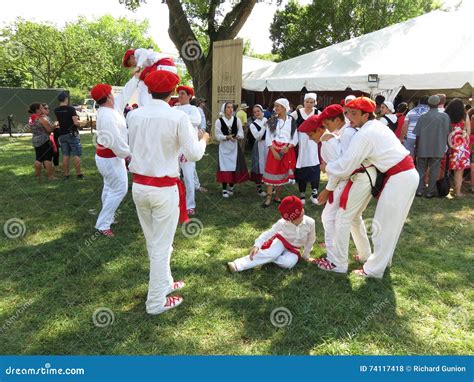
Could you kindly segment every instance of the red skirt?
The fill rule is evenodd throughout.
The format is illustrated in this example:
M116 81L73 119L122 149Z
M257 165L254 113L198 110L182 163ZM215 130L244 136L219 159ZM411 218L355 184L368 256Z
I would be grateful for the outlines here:
M221 171L219 163L218 161L218 169L216 173L216 181L220 183L228 183L235 184L245 182L249 180L249 173L246 164L244 155L242 151L238 145L236 167L236 171Z
M283 156L280 160L275 159L270 149L268 152L263 178L263 182L267 184L276 186L283 185L294 179L294 174L296 166L296 156L294 148L290 148ZM279 154L286 144L278 142L273 142L273 146Z

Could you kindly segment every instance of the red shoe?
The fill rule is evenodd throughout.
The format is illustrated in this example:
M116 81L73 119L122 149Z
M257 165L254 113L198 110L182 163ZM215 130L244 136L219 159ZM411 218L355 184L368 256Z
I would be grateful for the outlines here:
M164 306L157 311L152 313L148 312L149 314L154 315L158 315L174 308L178 306L183 302L183 298L178 295L174 295L176 296L170 296L166 297L166 301Z
M367 273L365 272L363 268L359 268L361 269L354 270L352 273L360 277L364 277L365 278L369 277Z
M172 293L181 289L185 287L186 285L184 281L177 281L173 283L172 288L170 293Z
M109 237L113 237L115 236L111 229L106 229L108 230L98 230L98 232L102 235Z
M180 305L183 301L183 297L178 295L174 295L176 296L168 296L166 299L166 303L165 303L163 312L174 308Z
M326 259L324 260L326 261L322 261L318 264L318 268L322 270L338 273L347 273L347 271L344 271L339 268L333 263Z

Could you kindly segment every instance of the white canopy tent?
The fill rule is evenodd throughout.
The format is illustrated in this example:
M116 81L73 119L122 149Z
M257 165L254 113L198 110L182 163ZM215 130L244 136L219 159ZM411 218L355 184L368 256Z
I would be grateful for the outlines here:
M474 82L474 71L472 57L474 49L474 39L472 25L472 13L460 11L449 12L435 11L410 20L297 57L281 62L274 66L264 67L243 75L243 89L262 92L266 87L270 91L300 91L304 87L309 91L343 91L348 88L374 94L383 93L392 100L403 86L407 89L461 89L467 84L472 89ZM368 84L368 74L376 74L379 82Z

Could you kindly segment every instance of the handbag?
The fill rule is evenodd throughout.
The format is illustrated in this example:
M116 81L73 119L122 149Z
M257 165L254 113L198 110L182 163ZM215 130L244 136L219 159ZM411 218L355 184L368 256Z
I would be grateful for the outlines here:
M364 170L364 171L367 175L368 176L371 187L371 193L374 198L378 198L380 194L382 191L386 175L380 171L376 168L376 176L375 183L372 182L372 179L370 175L365 166L361 164L361 166Z
M436 185L439 197L445 197L449 194L451 185L450 183L449 172L449 150L447 150L446 155L444 174L443 178L439 179L436 181Z

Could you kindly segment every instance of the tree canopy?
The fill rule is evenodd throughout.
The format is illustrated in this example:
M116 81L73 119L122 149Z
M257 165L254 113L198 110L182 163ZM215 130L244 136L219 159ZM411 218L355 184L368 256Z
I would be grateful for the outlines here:
M67 87L82 88L86 89L98 82L104 82L113 85L123 85L130 77L130 73L120 66L124 51L132 46L149 47L157 49L156 45L147 34L149 27L148 22L137 22L122 18L116 19L111 16L107 15L91 21L81 17L61 28L53 24L44 22L40 23L18 19L10 25L1 30L2 44L0 50L0 86L29 86L39 88Z

